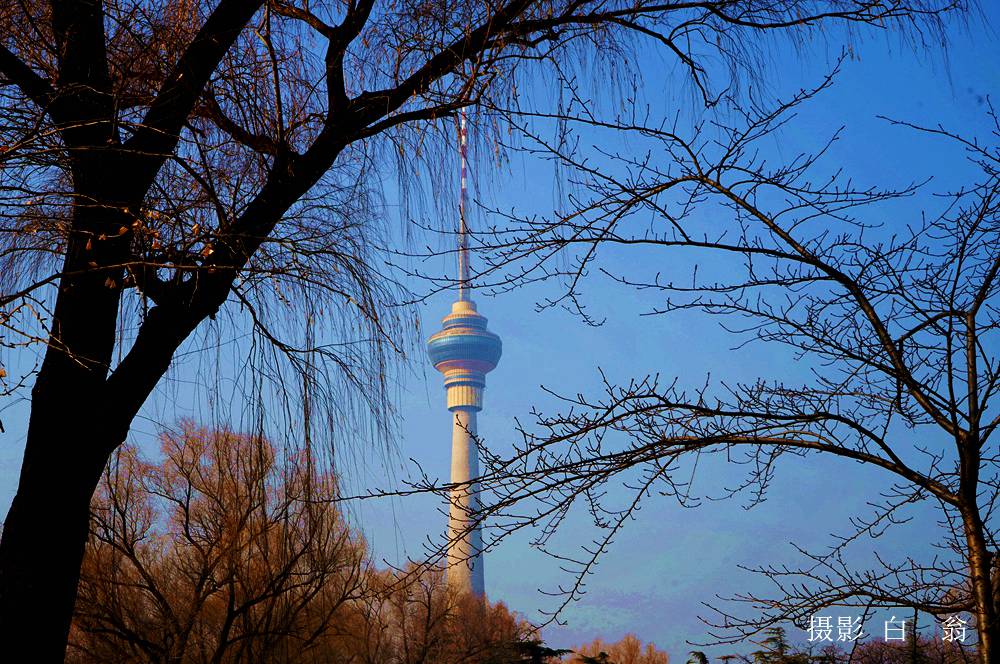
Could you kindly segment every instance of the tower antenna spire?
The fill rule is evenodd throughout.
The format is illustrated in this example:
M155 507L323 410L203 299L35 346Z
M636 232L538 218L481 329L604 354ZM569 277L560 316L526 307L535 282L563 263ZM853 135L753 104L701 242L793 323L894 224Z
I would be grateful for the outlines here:
M467 137L466 114L463 108L459 116L459 147L461 170L461 176L459 210L458 257L459 301L466 301L470 300L468 283L470 270L469 265L466 212L468 194L467 185Z

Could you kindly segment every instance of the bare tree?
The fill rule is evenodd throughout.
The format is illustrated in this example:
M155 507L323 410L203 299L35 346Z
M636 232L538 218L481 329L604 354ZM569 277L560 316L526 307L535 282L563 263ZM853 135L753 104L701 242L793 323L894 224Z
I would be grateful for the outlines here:
M745 496L750 507L763 500L784 456L820 455L855 462L884 471L885 483L873 488L872 514L851 519L852 528L823 552L801 551L808 563L800 569L768 566L757 569L774 583L774 594L736 596L754 615L718 608L716 638L729 643L791 620L803 625L811 613L829 606L904 606L939 617L969 612L978 633L978 657L983 663L1000 661L1000 579L997 574L995 508L1000 497L1000 470L994 437L1000 421L996 399L1000 381L996 354L1000 276L1000 124L986 140L910 125L930 140L944 140L965 151L975 177L944 197L943 213L876 224L877 206L924 191L912 185L896 189L858 186L848 175L820 160L830 146L781 164L768 160L766 144L815 91L804 91L778 108L735 104L729 123L705 123L688 132L668 126L640 126L628 119L603 122L584 114L559 118L597 133L612 128L630 134L628 153L604 146L585 153L578 142L536 143L568 169L580 190L563 214L551 219L508 217L501 227L478 238L493 262L479 279L506 286L540 279L563 278L568 287L554 301L585 313L578 293L590 270L611 277L625 286L664 295L654 314L691 310L718 317L741 344L783 344L814 376L803 384L790 384L765 376L754 382L710 382L694 387L653 374L619 385L606 382L603 396L562 396L568 409L560 414L540 414L510 458L492 458L482 486L492 494L483 511L500 514L499 534L539 525L538 544L543 547L575 503L583 504L604 532L565 563L576 565L577 581L564 589L566 603L579 596L583 578L646 496L659 492L694 506L704 497L691 489L699 464L743 465L745 480L720 494ZM879 557L879 565L861 569L852 564L851 547L881 534L910 504L929 502L941 514L936 553L928 559ZM610 273L595 257L611 246L660 251L655 275ZM695 266L693 275L670 273L669 265ZM620 481L624 494L607 490Z
M336 496L335 478L318 472L305 455L281 459L267 440L223 431L207 431L183 422L178 433L163 433L161 463L144 462L130 445L119 448L104 475L93 503L93 530L82 569L69 660L85 662L206 662L313 661L318 652L329 658L348 649L340 629L357 610L369 571L363 539L349 528L334 505L320 499Z
M517 85L555 61L572 66L574 56L594 51L622 61L637 40L648 40L678 57L699 87L706 77L699 53L719 54L736 68L753 69L754 33L786 30L805 37L825 23L932 28L956 0L791 0L782 3L736 0L685 3L624 0L404 0L400 2L247 0L145 2L141 0L22 0L0 9L0 77L3 217L0 282L4 346L40 346L38 371L28 368L32 396L24 462L0 546L0 636L9 652L29 648L36 661L57 661L63 654L87 532L89 501L109 457L125 439L135 417L185 342L197 349L194 332L222 312L248 321L301 378L322 386L317 367L340 370L348 388L378 411L400 322L385 308L394 301L372 258L378 226L368 204L390 155L413 165L445 142L429 130L456 109L516 98ZM318 317L344 331L337 344L308 344L309 335L292 322ZM5 391L23 381L12 375L2 379ZM325 404L336 409L339 394Z

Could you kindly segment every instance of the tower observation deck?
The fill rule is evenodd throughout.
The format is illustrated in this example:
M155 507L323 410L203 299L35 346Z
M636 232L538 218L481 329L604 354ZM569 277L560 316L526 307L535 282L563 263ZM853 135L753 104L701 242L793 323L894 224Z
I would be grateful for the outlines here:
M447 398L447 407L452 415L451 483L457 486L451 491L448 529L447 582L449 587L457 591L483 595L485 591L481 529L476 520L480 505L476 478L480 475L477 442L477 413L482 410L486 374L496 367L501 356L502 346L500 338L487 329L487 319L479 313L468 292L469 268L465 211L467 194L466 179L466 151L467 139L464 113L460 118L460 149L462 170L458 241L458 298L442 321L443 329L429 338L427 345L428 355L434 367L443 374Z

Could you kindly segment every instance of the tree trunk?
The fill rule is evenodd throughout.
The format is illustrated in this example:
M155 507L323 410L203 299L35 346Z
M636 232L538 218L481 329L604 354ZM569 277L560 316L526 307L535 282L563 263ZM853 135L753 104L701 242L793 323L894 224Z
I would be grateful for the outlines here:
M32 391L32 403L25 452L16 496L5 521L0 548L0 640L6 652L18 653L11 661L62 662L74 605L81 562L89 530L89 504L110 452L120 441L107 441L110 429L106 426L114 407L102 401L106 370L86 359L90 354L76 354L58 346L57 339L68 341L77 335L68 331L63 337L55 333ZM86 330L88 344L80 337L69 348L100 347L96 338L110 333L102 327L102 317L95 314ZM72 299L60 297L56 308L66 313L66 321L74 318ZM111 342L116 306L111 309ZM86 289L78 282L69 289Z
M4 524L0 550L0 645L13 662L62 662L73 610L80 567L89 529L89 503L110 453L124 438L124 431L113 426L116 404L107 403L105 387L114 345L123 271L120 267L97 269L94 265L121 266L129 239L116 230L129 222L122 207L81 205L74 210L73 226L54 309L48 349L32 391L32 406L18 490ZM90 200L116 200L107 196L94 196Z
M26 446L17 493L6 518L0 548L0 642L12 661L62 662L74 607L80 567L89 530L89 504L109 455L119 441L108 441L109 430L104 424L111 408L101 401L103 379L67 358L63 351L50 349L34 387Z
M13 661L46 663L63 661L76 596L80 567L89 530L89 503L106 461L106 455L93 452L104 447L88 435L88 430L56 400L45 394L47 385L36 385L26 449L17 493L6 519L0 549L0 635L5 653Z
M967 543L971 590L975 607L976 627L979 641L978 646L979 660L981 664L1000 664L1000 632L997 617L997 610L993 600L993 592L991 576L991 554L986 545L981 521L974 505L970 510L963 511L963 522Z

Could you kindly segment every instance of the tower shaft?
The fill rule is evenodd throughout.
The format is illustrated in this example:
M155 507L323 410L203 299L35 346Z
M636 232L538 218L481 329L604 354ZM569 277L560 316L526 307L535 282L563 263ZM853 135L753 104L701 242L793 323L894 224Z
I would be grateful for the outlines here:
M447 580L449 586L459 591L483 595L485 591L482 551L482 535L475 518L479 511L478 485L472 482L479 476L478 452L475 439L477 431L477 410L457 407L454 411L454 419L452 435L451 482L458 486L451 491L448 529Z

